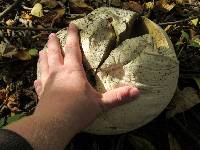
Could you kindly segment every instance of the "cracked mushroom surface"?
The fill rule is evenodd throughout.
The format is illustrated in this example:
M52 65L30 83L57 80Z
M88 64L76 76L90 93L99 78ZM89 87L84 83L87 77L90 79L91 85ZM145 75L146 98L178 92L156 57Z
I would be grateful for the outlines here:
M102 93L122 85L129 85L138 87L141 94L137 99L130 103L120 106L102 114L87 129L83 130L90 133L105 135L124 133L140 127L144 125L155 118L163 111L170 101L175 91L177 84L179 69L179 64L176 57L173 46L165 32L158 26L147 18L139 17L137 13L131 11L114 8L101 7L95 10L83 18L73 21L80 30L81 45L83 52L83 63L88 79L95 89ZM64 29L57 33L63 48L65 44L68 30Z

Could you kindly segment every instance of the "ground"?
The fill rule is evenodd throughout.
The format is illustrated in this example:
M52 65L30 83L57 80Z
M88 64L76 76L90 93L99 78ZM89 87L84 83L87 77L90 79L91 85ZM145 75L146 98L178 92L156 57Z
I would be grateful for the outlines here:
M200 21L200 2L193 0L129 0L62 0L58 1L54 0L37 0L31 1L15 0L0 0L0 65L0 127L17 120L24 116L32 113L37 103L37 96L33 87L33 82L36 78L36 69L38 54L45 44L48 38L49 33L58 31L60 29L67 27L70 21L84 16L94 9L102 6L115 7L132 10L147 17L162 27L168 34L174 45L176 54L180 64L180 75L176 93L172 101L163 113L158 117L147 125L132 132L120 135L106 136L100 136L83 133L76 136L66 148L68 150L75 150L79 149L92 150L128 150L132 149L141 150L183 150L191 150L200 149L200 140L199 136L200 130L199 92L200 82Z

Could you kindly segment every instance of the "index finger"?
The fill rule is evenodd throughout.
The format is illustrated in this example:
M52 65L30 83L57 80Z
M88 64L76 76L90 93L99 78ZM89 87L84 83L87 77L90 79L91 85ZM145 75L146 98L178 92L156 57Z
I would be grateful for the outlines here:
M71 64L77 64L82 65L82 56L80 48L79 37L78 30L76 26L74 24L70 23L69 26L67 33L67 38L65 46L65 51L64 64L70 63Z

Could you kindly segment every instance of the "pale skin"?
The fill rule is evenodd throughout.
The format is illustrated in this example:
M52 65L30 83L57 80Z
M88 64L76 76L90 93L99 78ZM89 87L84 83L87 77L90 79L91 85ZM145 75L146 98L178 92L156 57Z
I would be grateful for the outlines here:
M34 82L35 88L39 98L39 102L33 115L24 118L6 127L8 129L17 133L26 139L32 146L35 149L62 150L70 141L72 137L90 124L102 112L113 108L133 100L138 96L139 92L137 88L130 86L125 86L103 93L97 92L88 82L82 63L82 56L80 48L78 32L74 24L69 24L68 33L65 49L66 49L64 56L62 56L59 40L54 33L50 34L48 42L48 53L44 51L40 51L38 64L42 77Z

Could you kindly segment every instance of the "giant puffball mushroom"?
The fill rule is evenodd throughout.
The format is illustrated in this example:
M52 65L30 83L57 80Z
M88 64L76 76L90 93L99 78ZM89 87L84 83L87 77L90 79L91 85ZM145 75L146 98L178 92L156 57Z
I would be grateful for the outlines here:
M81 46L83 50L83 62L88 79L95 89L96 89L100 92L105 92L121 85L127 85L139 87L140 92L140 96L130 103L120 106L102 114L86 129L84 131L95 134L107 135L123 133L136 129L146 124L155 118L163 111L170 101L176 89L179 71L179 64L176 57L172 43L166 33L157 25L145 17L139 17L137 13L131 11L115 8L102 7L93 11L85 17L72 22L80 29ZM62 47L64 47L68 30L64 29L57 33L61 43Z

